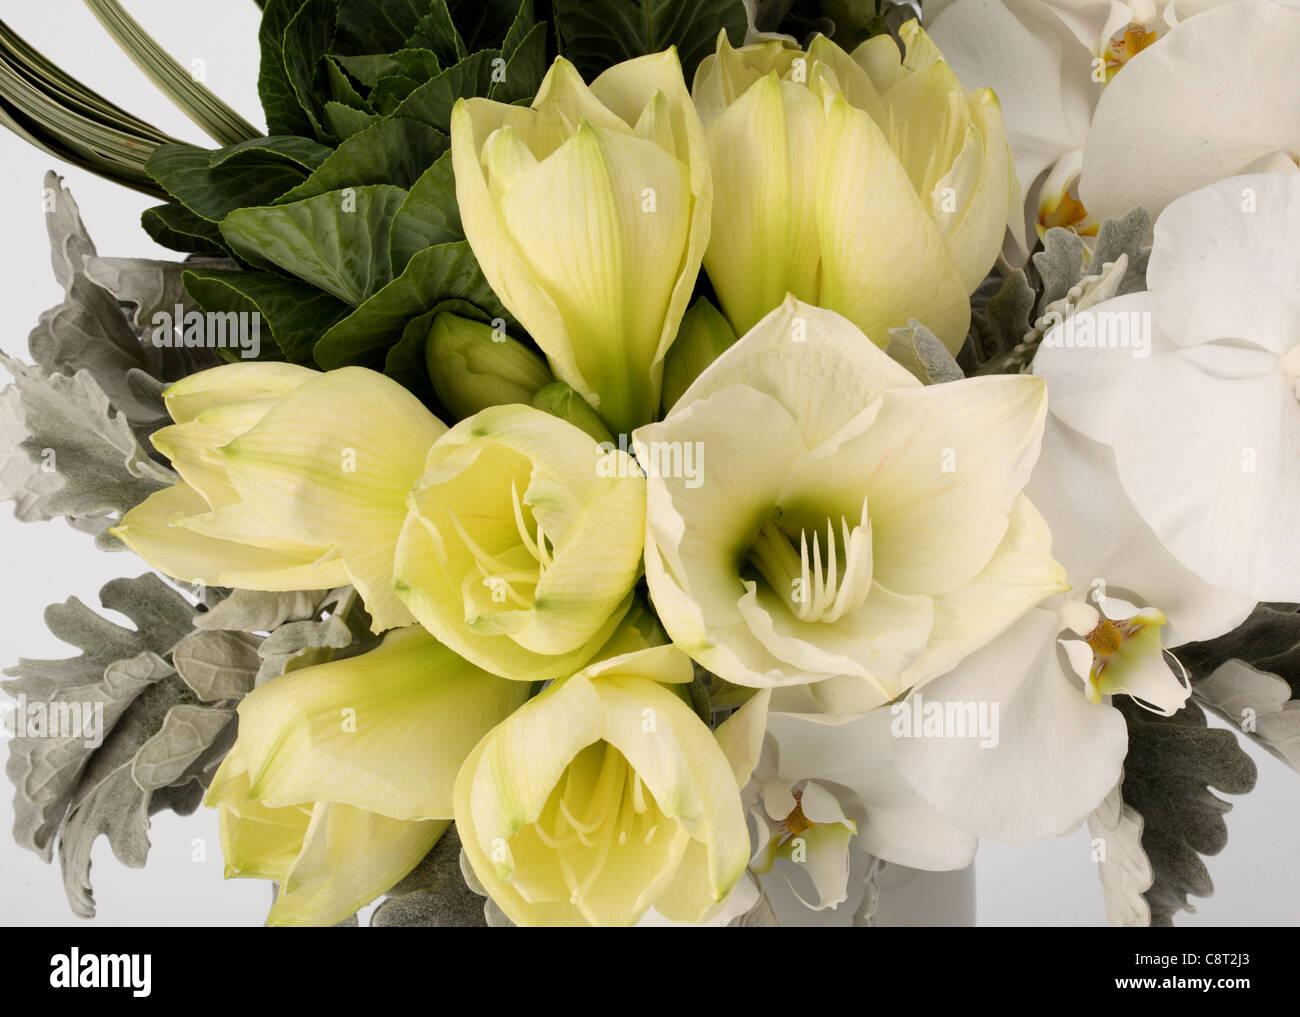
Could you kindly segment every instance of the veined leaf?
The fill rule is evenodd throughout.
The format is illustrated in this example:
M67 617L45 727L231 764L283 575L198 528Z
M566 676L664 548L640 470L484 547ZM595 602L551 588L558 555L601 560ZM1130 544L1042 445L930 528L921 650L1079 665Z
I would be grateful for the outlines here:
M497 48L519 16L520 4L515 0L434 0L434 6L445 5L463 41L467 54L485 48Z
M449 135L451 110L458 98L486 95L491 87L491 59L499 54L491 50L481 50L450 67L412 92L397 108L393 115L421 121Z
M141 217L141 224L145 231L154 241L167 248L178 252L218 255L228 253L216 222L200 217L178 202L170 202L144 210Z
M299 104L318 138L327 136L322 121L322 99L328 88L328 74L324 67L323 59L329 49L335 26L338 10L338 0L306 0L285 26L282 50L287 79Z
M714 51L719 30L725 29L733 46L742 46L749 23L742 0L555 0L554 9L561 54L573 62L587 81L614 64L676 46L687 84L691 82L698 62Z
M233 162L237 164L244 162L260 165L271 163L286 162L298 165L308 172L318 169L331 153L331 149L306 137L286 136L271 136L257 138L213 152L209 160L209 168L216 169Z
M406 46L427 48L435 54L443 66L449 66L469 55L465 44L453 21L445 0L432 0L430 12L421 18L407 42Z
M305 0L267 0L264 6L259 32L261 58L258 81L258 91L270 134L277 135L307 136L313 133L313 123L298 99L289 76L284 54L285 31Z
M492 85L490 97L499 102L512 103L531 100L538 90L548 68L547 49L547 25L538 23L505 58L504 77Z
M409 189L430 165L448 150L449 138L432 128L412 119L385 119L343 141L306 180L276 199L275 204L283 205L343 188L386 184Z
M389 234L392 218L408 194L404 189L388 185L372 185L335 191L285 205L236 209L221 222L223 235L239 255L272 264L356 307L382 290L392 279L389 257Z
M353 53L389 53L403 48L422 18L430 11L429 0L338 0L338 31L340 43L346 43L346 51Z
M315 347L316 364L326 370L353 364L382 368L388 349L398 343L408 322L448 299L457 298L477 307L490 319L500 317L509 323L513 321L488 285L466 241L458 241L424 249L412 257L401 275L328 331Z
M377 115L368 113L336 101L329 101L324 104L323 113L326 126L339 140L345 140L379 122L381 118Z
M390 237L391 258L394 272L400 274L414 255L424 248L465 239L456 198L450 150L442 154L413 184L407 197L394 217Z
M348 305L312 285L268 273L236 270L198 269L185 272L184 281L187 292L204 311L227 311L258 312L267 325L275 345L287 361L311 365L313 345L325 331L348 312Z
M215 153L186 146L164 145L155 150L146 165L150 176L178 201L195 214L213 222L219 222L235 209L269 203L304 180L308 174L301 166L268 152L259 158L248 156L213 168L211 162Z

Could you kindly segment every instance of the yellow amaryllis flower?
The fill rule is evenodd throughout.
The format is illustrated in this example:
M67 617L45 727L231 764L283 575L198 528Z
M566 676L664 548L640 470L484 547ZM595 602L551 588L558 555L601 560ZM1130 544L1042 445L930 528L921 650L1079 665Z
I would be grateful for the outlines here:
M632 925L652 906L666 919L689 922L706 921L743 873L749 856L749 836L739 794L758 756L768 696L762 692L713 733L676 691L693 676L689 659L669 644L641 649L605 660L553 684L487 735L465 761L455 789L456 821L467 859L484 887L511 920L520 925Z
M214 778L206 803L219 809L226 876L274 879L283 884L268 921L273 925L336 924L389 888L415 866L446 828L453 811L453 785L462 762L482 736L526 700L528 686L489 675L460 658L416 626L391 632L378 647L360 656L290 672L259 687L239 704L239 738Z
M675 49L614 65L587 87L571 64L559 57L551 68L530 108L475 98L459 101L452 113L451 138L458 204L465 233L491 287L547 354L556 375L583 395L618 433L653 419L658 409L662 363L687 304L708 239L712 190L702 131L683 79Z
M394 569L399 595L418 621L456 652L493 673L523 681L562 677L585 665L610 636L628 610L639 573L645 513L645 481L632 458L620 450L604 451L590 435L564 420L526 405L490 407L453 427L430 448L422 476L410 491L408 516L397 544Z
M393 591L392 555L406 514L406 497L412 483L422 474L427 452L446 427L400 384L376 372L354 367L323 373L286 364L232 364L196 374L170 387L164 395L176 424L156 432L154 444L171 459L183 482L153 495L126 515L114 533L156 569L180 579L255 590L295 590L354 584L363 598L377 631L410 623L411 617Z
M969 298L998 256L1016 183L997 101L991 90L968 93L914 20L901 28L905 57L888 35L871 38L849 54L821 36L804 53L770 41L733 50L723 32L716 53L700 63L692 90L706 134L716 188L711 239L703 264L737 333L743 334L791 293L801 300L840 312L883 348L889 343L888 329L918 318L955 353L965 339L969 323Z

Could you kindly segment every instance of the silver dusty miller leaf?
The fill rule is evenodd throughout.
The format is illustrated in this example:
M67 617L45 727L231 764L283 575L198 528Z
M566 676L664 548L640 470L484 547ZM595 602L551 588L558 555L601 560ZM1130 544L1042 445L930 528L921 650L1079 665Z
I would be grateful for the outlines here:
M1300 772L1300 604L1261 603L1240 627L1216 639L1179 646L1178 657L1191 675L1194 698L1296 770Z
M154 313L195 310L184 294L180 275L191 263L99 257L82 221L76 203L57 175L48 173L44 181L52 270L64 293L64 301L43 313L27 342L35 367L4 359L16 382L0 394L0 500L14 501L16 518L27 521L65 516L75 528L97 535L100 549L120 549L120 543L104 532L127 510L175 479L147 438L168 419L161 393L166 383L221 362L215 351L154 344Z
M1253 789L1257 775L1255 764L1240 746L1233 732L1207 727L1203 711L1191 701L1170 718L1146 712L1126 697L1116 697L1114 704L1128 724L1129 742L1121 788L1122 799L1142 818L1141 845L1153 869L1153 884L1145 894L1152 926L1169 926L1178 910L1194 911L1188 896L1209 897L1213 892L1213 883L1201 856L1218 854L1227 843L1227 827L1223 817L1233 806L1211 792L1210 788L1231 794L1244 794Z
M1109 925L1146 927L1151 924L1151 908L1145 896L1154 883L1154 871L1142 844L1144 823L1140 814L1122 799L1122 780L1087 819L1088 827L1093 839Z
M972 327L957 359L968 374L1015 373L1027 370L1046 330L1065 317L1109 298L1146 289L1146 268L1150 256L1151 218L1145 209L1135 208L1122 216L1103 221L1090 251L1080 236L1059 227L1046 231L1042 249L1036 252L1025 270L1015 269L1000 260L997 268L972 295Z
M102 533L148 496L176 481L175 473L146 455L126 417L117 412L90 373L83 370L72 376L48 373L0 354L0 362L12 373L27 435L16 444L39 469L25 476L27 481L39 479L40 487L1 492L24 505L25 514L45 519L65 516L93 532ZM52 490L46 479L52 470L60 484ZM109 537L100 546L111 547L118 543ZM11 438L7 459L14 455Z
M886 351L889 356L904 367L924 384L936 384L965 378L964 373L947 349L925 326L915 319L909 319L909 326L905 328L893 328L889 330L890 341Z
M465 927L486 925L484 898L469 885L462 873L461 844L454 825L449 827L419 865L391 890L372 915L371 925L377 927Z
M4 691L15 698L25 725L12 741L6 770L14 785L15 840L49 861L57 845L70 905L77 914L88 917L95 913L89 875L92 846L100 835L107 836L116 856L126 865L143 866L148 849L148 816L165 807L184 813L195 809L214 768L233 738L233 699L204 707L171 665L172 648L193 631L194 606L153 574L108 582L99 595L104 608L126 615L134 629L105 619L76 599L47 608L45 621L54 635L83 652L63 660L22 660L8 671ZM82 717L91 712L94 738L66 725L75 704ZM48 719L44 730L36 730L29 720L42 714ZM54 716L62 719L57 732L48 723Z

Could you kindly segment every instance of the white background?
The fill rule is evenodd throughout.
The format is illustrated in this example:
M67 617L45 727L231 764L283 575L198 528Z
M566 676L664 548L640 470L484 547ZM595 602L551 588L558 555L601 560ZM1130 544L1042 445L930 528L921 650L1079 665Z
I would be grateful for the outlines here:
M0 218L0 349L26 357L26 337L42 310L62 300L49 265L41 197L43 173L51 167L64 176L101 255L180 258L154 245L139 226L139 213L155 201L49 157L0 129L0 191L5 197ZM215 815L203 808L187 819L164 813L153 818L150 861L145 870L127 870L112 855L106 840L98 841L92 875L100 912L93 925L255 925L263 921L270 889L257 881L223 881ZM1261 771L1255 792L1233 802L1228 848L1208 863L1218 892L1178 925L1294 925L1300 917L1300 777L1268 754L1248 746ZM26 657L62 657L70 653L44 629L43 607L72 595L97 608L99 587L113 577L139 575L145 566L128 554L95 553L90 539L59 522L20 524L0 505L0 667ZM1105 921L1099 884L1086 830L1072 836L1018 848L983 845L975 865L978 924L1093 925ZM215 147L168 102L118 49L79 0L0 0L0 17L37 49L102 95L179 139ZM207 85L253 124L264 127L256 92L258 7L250 0L128 0L125 6L184 66L203 59ZM11 786L0 780L0 925L57 925L78 923L67 907L57 864L47 866L11 841Z

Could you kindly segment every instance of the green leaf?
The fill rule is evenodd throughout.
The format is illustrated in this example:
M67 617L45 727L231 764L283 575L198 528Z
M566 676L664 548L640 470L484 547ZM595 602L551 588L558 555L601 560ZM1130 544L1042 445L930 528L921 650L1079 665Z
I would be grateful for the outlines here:
M390 235L390 251L394 272L400 274L414 255L424 248L465 239L456 199L454 175L450 150L442 154L413 184L407 197L394 217Z
M343 189L281 206L238 209L222 221L222 233L239 255L266 261L357 307L392 281L388 250L391 219L408 194L404 189L386 184Z
M25 422L20 390L11 384L0 391L0 502L13 502L13 516L21 522L42 521L53 518L44 507L47 499L57 491L63 483L56 473L42 469L42 462L31 457L23 444L32 436Z
M421 81L402 75L395 75L381 78L370 94L371 103L377 112L386 117L391 116L404 100L421 85Z
M464 300L481 310L487 320L500 317L508 323L513 322L488 285L466 241L460 241L426 248L413 256L400 276L324 334L315 349L316 364L326 370L353 364L377 367L382 365L388 349L399 341L408 322L451 298Z
M179 703L166 712L161 728L144 743L132 759L131 776L144 792L150 793L185 783L196 761L211 752L214 746L221 743L223 734L229 733L233 744L235 709L186 703Z
M286 204L344 188L386 184L409 189L438 157L448 150L449 140L445 135L415 120L403 119L385 119L348 138L303 182L278 198L274 204Z
M1206 898L1213 893L1213 883L1200 855L1217 855L1227 844L1227 827L1222 818L1232 805L1211 793L1210 788L1232 794L1245 794L1253 788L1258 774L1254 763L1239 745L1233 732L1207 727L1203 711L1193 702L1169 718L1146 712L1127 697L1116 697L1113 704L1124 715L1129 731L1129 747L1121 790L1123 798L1143 819L1142 846L1154 871L1154 883L1145 895L1150 906L1152 926L1169 926L1178 910L1194 910L1188 902L1188 894Z
M1004 358L1009 357L1024 340L1031 327L1036 292L1029 284L1026 274L1022 269L1012 269L1004 279L995 273L984 280L972 296L972 321L967 340L957 358L959 365L969 374L974 374L987 364L997 365Z
M232 162L264 166L270 163L287 162L301 167L309 172L318 168L331 153L331 148L305 137L287 136L272 136L257 138L213 152L209 162L210 168L215 169Z
M214 169L210 164L214 153L179 145L163 145L156 149L145 166L154 180L189 210L208 221L219 222L235 209L267 204L306 179L307 173L302 167L271 154L258 161L239 160Z
M147 234L156 242L162 246L179 252L218 255L228 253L216 222L200 217L176 201L146 209L142 214L141 224Z
M0 124L46 153L99 174L105 178L159 198L164 197L144 172L144 162L155 146L177 141L105 99L49 61L0 21Z
M421 82L432 78L442 71L443 63L433 51L420 47L408 47L390 54L402 74ZM449 64L457 62L453 60Z
M287 77L296 98L317 137L325 135L321 120L323 97L328 94L328 75L322 60L329 50L338 12L338 0L306 0L287 24L283 39L283 55Z
M353 646L355 634L338 614L334 614L321 621L305 620L288 622L278 628L261 643L258 651L262 662L255 680L259 684L287 672L327 662L336 658L336 652Z
M429 0L338 0L338 30L340 37L348 42L348 51L355 53L389 53L403 48L422 18L429 10Z
M499 47L502 56L508 60L516 51L536 26L536 22L532 0L523 0Z
M419 398L436 416L445 421L453 419L438 399L430 378L426 358L426 348L433 317L444 311L477 319L483 318L483 311L462 300L450 299L441 302L428 311L408 321L398 342L389 349L384 361L383 373L401 384Z
M266 0L259 31L261 59L258 81L258 91L270 134L306 136L313 132L312 121L297 98L287 70L284 54L284 41L286 28L306 0Z
M367 88L374 88L382 78L400 73L401 68L398 62L388 53L364 53L355 55L338 54L328 59L340 66L350 75Z
M614 64L677 46L686 82L690 84L699 61L714 51L719 30L725 29L734 47L743 45L748 23L742 0L555 0L554 7L561 54L573 62L587 81Z
M339 62L339 57L326 56L325 65L330 87L330 93L334 100L361 112L368 112L370 108L364 97L357 90L352 79Z
M310 284L268 273L212 269L197 269L185 272L184 283L187 291L203 311L257 312L268 327L275 345L289 362L312 364L312 347L317 339L333 324L348 313L348 305Z
M547 29L546 24L539 24L532 29L506 59L503 78L492 85L490 97L499 102L512 103L531 100L538 90L548 68Z
M54 841L78 786L79 777L100 744L134 700L145 688L172 672L166 661L151 651L134 657L112 662L98 675L78 685L68 681L47 697L22 696L22 713L28 716L22 732L27 732L35 716L41 716L40 729L12 738L7 772L15 787L15 840L50 861ZM55 727L54 720L62 714L63 723ZM55 731L61 728L64 734L54 737Z
M458 98L486 95L491 87L491 59L497 55L495 51L484 50L475 53L447 69L412 92L395 110L394 116L410 118L427 124L449 135L451 111Z
M466 52L473 52L480 49L497 48L519 16L520 5L518 0L446 0L445 4L464 42ZM436 6L442 0L434 0Z
M433 0L430 12L421 18L406 43L408 47L428 48L436 55L443 66L449 66L468 56L468 51L452 19L445 0Z
M365 112L336 101L325 102L323 115L328 129L339 139L344 140L364 130L373 124L380 122L381 118L377 115Z

